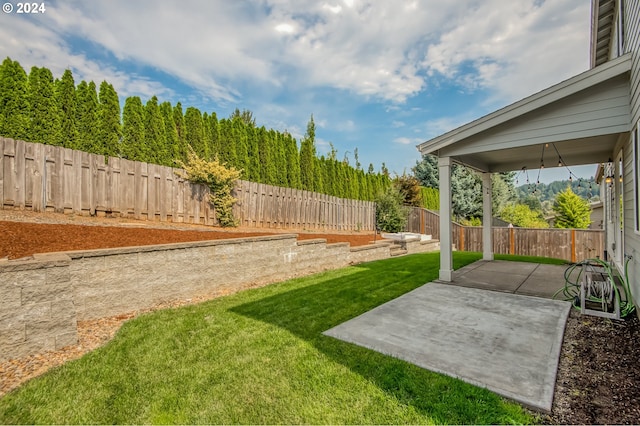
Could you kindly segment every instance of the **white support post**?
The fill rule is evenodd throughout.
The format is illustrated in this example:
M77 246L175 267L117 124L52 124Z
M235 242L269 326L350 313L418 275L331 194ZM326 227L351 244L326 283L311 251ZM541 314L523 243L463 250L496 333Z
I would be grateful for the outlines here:
M483 206L483 260L494 260L493 250L492 219L492 188L491 173L482 173L482 184Z
M440 231L440 260L439 281L452 282L453 265L452 258L452 216L451 193L451 167L452 163L450 157L439 157L438 161L439 173L440 209L439 213Z

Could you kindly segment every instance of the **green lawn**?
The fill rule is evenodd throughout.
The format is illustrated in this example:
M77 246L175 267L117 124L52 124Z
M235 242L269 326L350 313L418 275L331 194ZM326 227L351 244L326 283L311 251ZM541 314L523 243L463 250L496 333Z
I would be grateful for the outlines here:
M183 308L165 310L141 316L126 323L109 344L81 358L53 370L0 399L0 424L29 423L84 424L137 423L346 424L405 424L432 423L477 424L532 423L537 421L517 404L506 401L491 392L442 375L430 372L381 354L322 335L324 331L436 278L438 274L439 253L429 253L378 261L293 280ZM458 268L481 258L478 253L455 252L453 265Z

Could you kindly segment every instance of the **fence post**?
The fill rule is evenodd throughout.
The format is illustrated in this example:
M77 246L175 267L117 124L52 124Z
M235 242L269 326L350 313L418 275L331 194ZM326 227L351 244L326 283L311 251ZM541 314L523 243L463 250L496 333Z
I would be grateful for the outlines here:
M515 253L515 237L514 232L515 234L515 228L509 228L509 243L510 245L509 250L509 254L514 255Z
M572 263L576 263L576 231L575 229L571 229L571 261Z

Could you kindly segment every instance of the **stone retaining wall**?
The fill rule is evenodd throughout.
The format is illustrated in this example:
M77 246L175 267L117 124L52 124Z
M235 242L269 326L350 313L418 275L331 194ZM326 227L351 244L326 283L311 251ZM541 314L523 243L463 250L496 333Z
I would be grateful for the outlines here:
M391 243L385 242L351 249L348 243L327 244L324 239L297 241L295 234L281 235L84 251L74 251L34 255L32 260L0 261L0 362L77 343L77 321L113 316L151 307L158 303L221 294L259 284L266 284L322 271L389 257Z

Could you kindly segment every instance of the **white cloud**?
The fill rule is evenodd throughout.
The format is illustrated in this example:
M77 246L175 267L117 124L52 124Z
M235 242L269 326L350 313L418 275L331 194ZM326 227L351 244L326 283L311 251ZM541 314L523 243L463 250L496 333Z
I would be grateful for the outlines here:
M32 66L45 66L51 70L55 78L60 77L66 69L70 69L73 73L76 84L83 80L96 82L98 86L104 79L112 84L121 97L135 95L148 98L154 95L171 97L175 94L158 82L142 76L116 69L89 59L84 54L72 53L58 34L52 30L26 19L4 17L0 22L0 51L6 52L14 60L18 61L28 73Z
M467 89L486 88L495 91L494 100L505 103L521 98L587 69L589 9L583 2L575 0L519 1L485 0L480 7L470 8L468 13L457 15L455 27L442 33L438 42L429 46L423 65L431 76L437 74L457 81Z
M142 0L134 2L126 0L52 1L45 14L36 22L8 15L0 16L0 45L7 54L23 63L62 67L75 65L79 74L104 78L120 86L123 93L163 93L162 85L105 64L92 55L72 49L73 40L82 39L125 62L157 69L202 92L206 96L222 102L237 102L252 95L242 91L245 84L304 91L310 88L328 87L350 92L360 97L386 101L398 104L426 89L433 76L453 80L466 90L489 89L495 94L493 101L514 100L586 68L589 8L583 0L461 0L453 2L426 0L403 3L366 0L330 0L324 3L313 0L268 0L244 2L186 0L179 2Z
M324 4L322 7L322 8L331 12L332 13L337 14L341 12L342 11L342 7L339 5L335 5L333 6L328 4Z
M429 139L447 132L469 122L474 119L479 118L472 115L474 112L466 111L460 115L454 116L448 116L436 119L429 120L420 126L420 134L425 135L417 143L421 143Z
M276 31L282 33L291 34L295 32L295 27L291 24L287 23L278 24L275 28Z
M405 145L416 145L422 142L423 142L422 138L418 138L398 137L393 140L393 142L398 144Z

